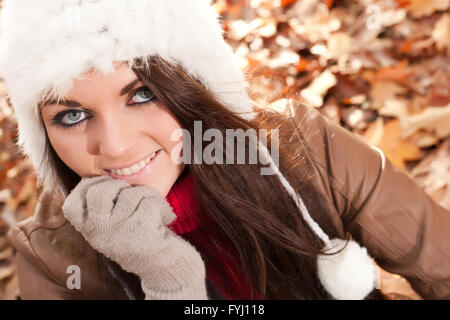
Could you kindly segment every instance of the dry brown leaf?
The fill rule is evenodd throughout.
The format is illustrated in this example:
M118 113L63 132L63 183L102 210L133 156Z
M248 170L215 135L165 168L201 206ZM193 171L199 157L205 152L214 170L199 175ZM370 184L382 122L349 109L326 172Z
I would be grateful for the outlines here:
M406 80L409 74L408 67L408 61L406 60L402 60L401 62L393 66L384 67L377 72L375 76L377 80L392 81L398 82L402 82Z
M3 292L0 292L0 300L17 300L20 295L19 286L19 281L16 271L6 282L3 287Z
M387 101L392 100L397 100L399 95L406 93L407 90L405 88L398 85L394 82L388 81L374 81L370 90L370 95L372 102L372 108L378 109L384 107Z
M307 70L310 64L306 59L302 59L300 56L300 59L298 63L295 67L296 67L297 72L301 72Z
M333 121L334 123L339 124L340 124L341 117L341 113L336 97L332 97L328 99L327 100L323 107L321 107L320 112L329 119Z
M346 124L355 129L360 130L364 130L369 122L377 116L372 110L365 110L358 107L352 106L353 107L345 108L342 112L342 118Z
M327 91L334 86L337 82L336 78L332 72L328 70L326 70L320 74L307 88L301 91L301 96L305 99L315 107L321 107L323 104L323 98Z
M298 65L298 64L300 60L300 56L294 51L290 49L283 49L278 52L274 58L268 60L268 66L272 69L289 66L290 65L294 66Z
M338 31L341 26L341 22L339 19L329 16L327 12L317 10L310 16L305 17L305 19L301 20L299 18L295 18L291 19L288 23L299 37L303 38L313 43L323 40L327 40L332 32Z
M277 23L274 19L270 18L265 18L267 19L259 19L258 23L259 25L256 31L255 30L256 34L262 37L267 38L271 37L275 35L277 30Z
M449 33L450 27L450 13L445 13L447 14L443 14L439 21L436 24L433 30L431 35L436 44L436 46L439 50L443 50L447 47L447 54L450 55L450 50L449 41L450 37Z
M401 121L405 118L409 117L410 115L408 108L409 101L404 99L387 99L385 102L383 107L378 110L379 114L387 116L392 116L397 118Z
M436 11L447 10L450 5L450 0L408 0L408 4L405 9L410 13L413 18L419 18L430 15Z
M328 39L328 51L331 57L332 58L338 60L342 55L347 55L351 52L354 47L354 42L353 37L349 36L346 32L337 32L330 35Z
M408 138L409 140L420 148L427 148L438 144L440 140L434 135L430 133L423 131L417 131Z
M12 276L13 275L15 271L15 267L14 264L10 263L10 264L0 267L0 281L1 281Z
M369 88L369 86L362 79L336 73L337 84L329 91L329 95L339 100L337 101L346 105L360 105L366 102L367 98L366 94Z
M382 26L384 27L388 27L392 26L401 22L405 19L406 15L406 10L402 9L389 9L391 10L382 11L379 17L380 21L379 21Z
M281 6L283 7L288 6L293 4L298 0L281 0Z
M388 299L393 300L423 300L412 288L408 281L402 277L398 275L390 273L386 271L379 267L380 273L380 290Z
M450 210L450 137L444 143L425 158L411 171L411 175L419 185L421 185L428 194L436 201L449 210Z
M252 30L253 29L251 24L245 21L241 20L235 20L237 21L233 21L228 24L228 36L232 39L236 41L239 41L249 34Z
M9 259L8 258L12 257L14 251L12 247L8 247L3 250L0 251L0 261L5 260Z
M450 104L445 107L430 107L426 109L422 113L418 114L402 119L401 123L402 129L402 137L407 138L418 130L423 129L434 134L438 139L442 139L450 136Z
M418 160L424 157L424 152L419 149L415 144L401 137L401 133L400 120L394 119L385 124L384 125L382 117L377 119L377 120L369 124L367 129L363 136L368 143L381 149L389 160L396 166L401 169L406 169L405 161Z

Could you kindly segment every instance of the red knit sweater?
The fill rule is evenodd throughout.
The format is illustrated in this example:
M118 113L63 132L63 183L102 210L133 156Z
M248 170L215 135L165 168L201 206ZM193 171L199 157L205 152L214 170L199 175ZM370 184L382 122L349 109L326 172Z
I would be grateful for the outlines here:
M195 197L193 176L191 172L187 173L185 172L176 182L166 197L166 199L173 209L177 217L168 227L173 231L191 243L200 253L205 262L206 276L221 292L228 299L258 299L257 291L253 289L253 298L251 292L253 287L243 273L236 258L237 256L233 246L208 217ZM214 247L212 239L219 243L220 248Z

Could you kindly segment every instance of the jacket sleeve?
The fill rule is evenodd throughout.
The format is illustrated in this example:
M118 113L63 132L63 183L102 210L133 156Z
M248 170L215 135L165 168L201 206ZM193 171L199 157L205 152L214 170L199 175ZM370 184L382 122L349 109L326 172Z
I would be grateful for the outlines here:
M38 257L34 252L29 239L26 235L20 228L16 226L10 231L9 236L10 240L17 251L15 260L17 273L19 281L20 296L22 300L52 300L75 299L80 299L75 290L71 290L51 276L51 273L47 267Z
M63 294L64 290L60 285L45 276L45 274L38 269L21 254L17 252L16 259L16 266L19 279L19 284L20 296L22 300L60 300L64 299L65 294Z
M380 267L389 272L401 275L408 280L415 291L425 299L450 299L450 212L432 199L407 173L395 167L378 148L369 146L363 139L325 117L315 108L300 105L296 112L303 113L306 117L302 123L311 133L305 140L313 161L321 174L327 182L332 201L341 218L345 231L351 232L352 238L365 247Z

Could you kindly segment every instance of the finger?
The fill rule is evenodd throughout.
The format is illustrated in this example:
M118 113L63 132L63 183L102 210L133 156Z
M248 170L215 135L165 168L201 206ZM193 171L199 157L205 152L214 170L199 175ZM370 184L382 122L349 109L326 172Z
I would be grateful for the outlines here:
M135 211L135 216L140 216L146 219L146 220L150 219L154 225L158 227L158 226L170 224L177 217L173 210L167 201L160 195L160 197L146 197L141 200L138 205Z
M155 201L149 201L142 203L143 207L147 203L151 203L153 210L159 211L162 220L161 222L165 225L167 225L177 218L177 217L169 203L167 201L157 189L153 187L149 187L148 191L148 195L146 198L150 199L151 197Z
M87 209L88 213L97 217L107 215L109 215L113 209L117 200L118 195L122 189L129 187L131 185L125 180L110 178L104 180L100 180L96 183L91 184L88 189L86 195Z
M119 194L115 205L112 211L112 216L121 216L125 218L128 218L133 215L141 200L146 197L157 197L158 195L153 188L146 186L130 186L130 187L122 189Z
M83 178L78 184L70 193L66 198L62 207L63 213L66 219L68 219L78 230L83 225L87 218L88 214L86 206L86 196L88 188L93 184L98 183L107 179L109 177L102 176L91 178Z
M162 222L164 225L168 225L174 221L177 217L177 216L173 211L173 210L169 204L165 201L166 204L162 213Z

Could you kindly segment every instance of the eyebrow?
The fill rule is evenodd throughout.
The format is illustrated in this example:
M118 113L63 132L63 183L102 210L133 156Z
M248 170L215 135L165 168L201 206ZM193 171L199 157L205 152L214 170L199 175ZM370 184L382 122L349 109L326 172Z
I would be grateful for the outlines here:
M39 104L39 110L40 110L45 106L51 104L57 104L65 106L69 108L79 107L82 105L78 102L73 100L69 100L65 99L63 100L51 99L53 100L48 100L44 102ZM137 83L141 82L142 81L138 78L137 78L122 88L120 92L120 96L122 96L126 94L134 88Z

